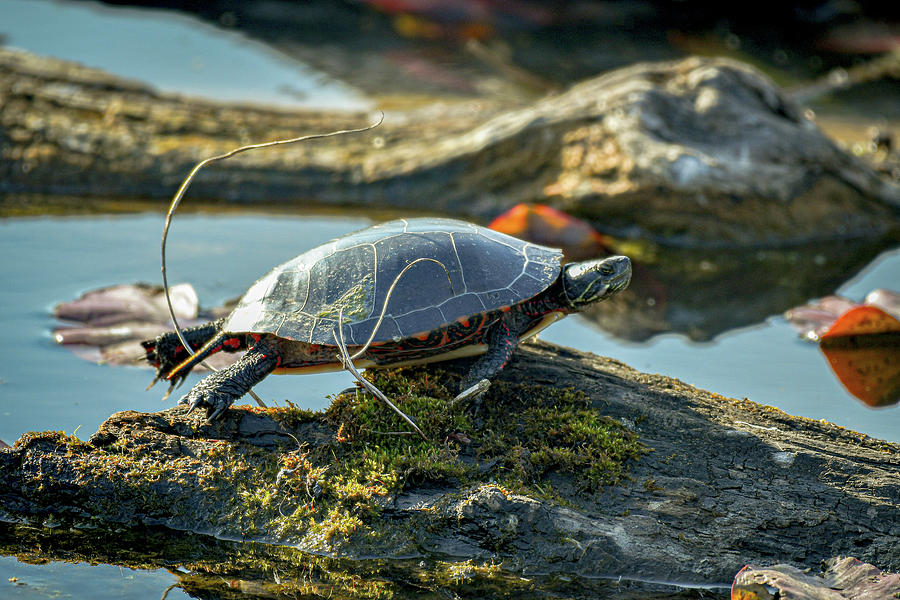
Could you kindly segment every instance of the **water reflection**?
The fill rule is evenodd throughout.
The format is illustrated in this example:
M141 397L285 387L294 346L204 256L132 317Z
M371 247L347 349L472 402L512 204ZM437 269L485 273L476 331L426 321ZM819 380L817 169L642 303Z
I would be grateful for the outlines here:
M168 590L167 598L284 598L398 598L437 599L463 597L532 599L549 597L669 600L698 597L695 593L660 584L645 584L555 575L531 575L524 577L505 570L496 564L467 560L425 561L415 558L392 560L353 560L303 554L294 548L250 542L235 542L161 528L120 529L114 536L88 527L75 529L71 524L54 523L54 528L0 523L0 557L15 556L20 562L46 565L49 561L96 564L101 563L136 570L133 584L115 586L107 596L103 585L84 584L84 597L160 597ZM20 588L30 587L27 576Z
M846 336L822 339L820 348L836 376L850 393L867 405L874 408L894 405L900 402L900 331L868 335Z
M270 47L235 31L210 25L195 17L159 10L106 7L94 2L66 2L43 0L0 0L0 42L39 54L60 57L148 83L162 90L229 101L252 102L271 105L353 110L366 109L370 104L358 91L274 50Z
M670 332L683 334L694 341L708 341L727 331L762 322L771 315L780 313L809 299L830 294L864 267L891 244L887 241L858 240L783 249L682 249L643 245L633 247L619 246L615 250L632 257L634 266L632 282L625 292L587 312L586 316L599 327L621 338L633 341L645 341L658 334Z

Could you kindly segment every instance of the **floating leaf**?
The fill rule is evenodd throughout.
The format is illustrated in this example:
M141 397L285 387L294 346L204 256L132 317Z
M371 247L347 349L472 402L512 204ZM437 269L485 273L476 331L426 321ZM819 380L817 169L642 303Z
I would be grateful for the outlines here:
M864 305L852 308L840 316L821 338L825 339L840 336L854 336L893 332L900 332L900 321L876 306Z
M492 229L540 244L561 248L569 260L592 258L608 254L608 240L588 223L549 206L541 204L518 204L494 219L488 226Z

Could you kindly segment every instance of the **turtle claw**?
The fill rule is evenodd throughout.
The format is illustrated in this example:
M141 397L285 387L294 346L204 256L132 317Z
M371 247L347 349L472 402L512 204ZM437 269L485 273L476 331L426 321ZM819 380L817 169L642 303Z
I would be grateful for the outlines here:
M191 403L188 410L186 414L190 414L196 410L200 405L202 399L198 398ZM179 404L187 404L187 395L179 401Z
M207 422L211 423L218 419L225 411L228 407L224 404L221 404L209 413L212 408L208 409Z
M162 401L166 401L169 397L174 389L174 383L172 383L167 390L162 398Z
M231 403L214 396L210 397L201 390L200 392L195 388L179 400L179 405L188 405L188 410L186 414L190 414L199 408L206 408L206 419L209 424L221 418L225 411L230 407Z
M161 375L158 371L155 376L145 389L145 391L149 391L161 378Z

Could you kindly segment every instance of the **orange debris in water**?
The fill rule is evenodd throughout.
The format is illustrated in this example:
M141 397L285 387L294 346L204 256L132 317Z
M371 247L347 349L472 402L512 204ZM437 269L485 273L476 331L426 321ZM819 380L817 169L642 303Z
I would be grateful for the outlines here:
M489 225L491 229L544 245L561 248L569 260L576 260L597 257L610 254L609 247L609 239L598 232L588 223L549 206L541 204L518 204L494 219Z
M863 305L852 308L841 315L821 338L825 339L839 336L862 335L869 335L879 333L900 332L900 321L880 308L869 305Z
M830 347L822 345L822 350L832 369L847 391L870 407L881 407L893 405L900 401L900 346L850 347Z

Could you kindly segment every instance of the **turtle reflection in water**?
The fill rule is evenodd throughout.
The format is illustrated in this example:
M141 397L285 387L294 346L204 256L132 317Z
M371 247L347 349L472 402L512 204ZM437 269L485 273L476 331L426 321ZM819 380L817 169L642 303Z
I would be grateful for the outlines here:
M398 220L367 228L317 247L273 269L249 289L229 317L184 331L187 342L200 349L191 357L173 331L143 343L149 362L157 368L157 379L166 378L174 388L205 357L220 351L248 350L234 365L205 377L180 402L207 409L208 420L213 420L270 373L307 373L342 369L341 353L351 353L354 366L362 368L409 365L483 354L462 380L459 399L475 395L506 365L520 340L529 337L556 320L625 289L631 278L631 266L628 257L616 256L561 266L562 251L533 244L489 229L456 220L427 218Z

